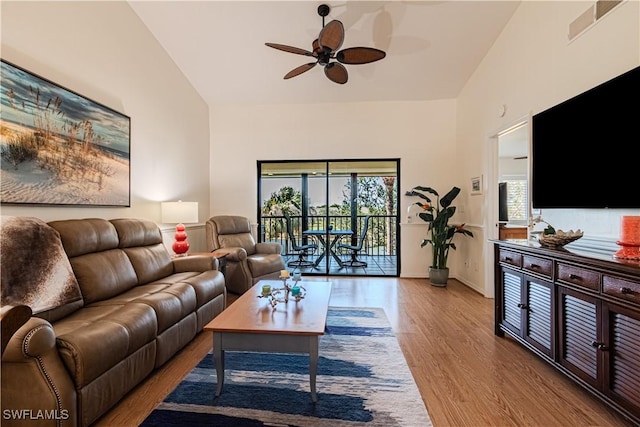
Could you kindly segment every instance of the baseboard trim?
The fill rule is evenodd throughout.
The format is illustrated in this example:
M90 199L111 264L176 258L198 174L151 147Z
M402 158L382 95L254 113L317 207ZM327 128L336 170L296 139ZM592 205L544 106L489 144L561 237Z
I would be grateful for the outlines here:
M484 289L479 289L475 283L467 280L465 279L457 278L453 278L455 279L466 286L470 288L481 295L484 296Z

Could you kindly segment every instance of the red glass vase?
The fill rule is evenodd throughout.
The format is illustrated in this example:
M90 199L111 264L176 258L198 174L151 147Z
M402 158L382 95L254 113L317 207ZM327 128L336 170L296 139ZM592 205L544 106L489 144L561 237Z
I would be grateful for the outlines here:
M174 235L175 240L172 246L174 253L178 256L184 256L188 251L190 246L187 240L187 234L185 230L187 228L182 224L178 224L176 227L176 232Z
M617 243L622 248L614 254L615 258L623 259L640 260L640 216L622 216L621 221L621 226L620 239Z

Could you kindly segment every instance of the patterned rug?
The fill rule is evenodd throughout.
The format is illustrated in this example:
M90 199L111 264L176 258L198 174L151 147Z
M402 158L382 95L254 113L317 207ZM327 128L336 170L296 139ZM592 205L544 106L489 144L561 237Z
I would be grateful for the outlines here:
M141 426L311 426L385 426L420 427L432 425L427 411L389 323L382 308L339 308L331 307L328 314L327 331L320 339L317 384L318 403L313 404L309 390L308 355L237 352L225 352L225 383L221 396L214 398L217 383L212 354L207 355L147 418Z

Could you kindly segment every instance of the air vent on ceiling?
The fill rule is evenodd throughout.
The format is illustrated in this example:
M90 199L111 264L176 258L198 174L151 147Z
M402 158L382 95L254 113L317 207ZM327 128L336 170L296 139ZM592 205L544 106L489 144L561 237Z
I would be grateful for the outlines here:
M594 6L592 6L588 9L572 22L570 23L569 28L569 40L573 40L574 38L585 30L595 22Z
M624 0L600 0L596 2L596 20L601 18L612 9Z
M572 40L589 28L596 22L604 17L609 12L625 0L597 0L595 3L573 21L569 25L569 32L568 37L570 41Z

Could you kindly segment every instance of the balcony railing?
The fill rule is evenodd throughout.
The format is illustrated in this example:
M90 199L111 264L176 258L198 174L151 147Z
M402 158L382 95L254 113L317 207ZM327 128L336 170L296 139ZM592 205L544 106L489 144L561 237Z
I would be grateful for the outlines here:
M371 215L369 226L363 245L362 253L371 256L395 256L397 252L396 230L397 230L397 216ZM281 244L283 248L283 255L289 255L293 254L292 245L286 230L286 222L284 216L262 216L259 228L261 242L276 242ZM322 216L307 216L308 223L304 230L326 230L328 224L332 225L334 229L351 229L351 217L347 215L343 216ZM301 216L291 216L294 232L299 244L302 239L303 225ZM355 242L359 237L364 223L365 215L357 216L357 229L353 229Z

